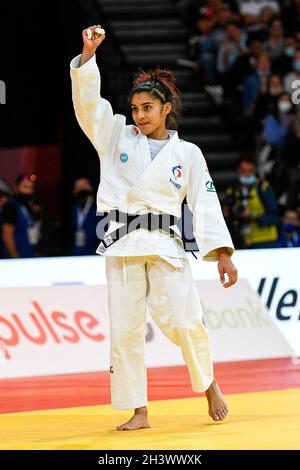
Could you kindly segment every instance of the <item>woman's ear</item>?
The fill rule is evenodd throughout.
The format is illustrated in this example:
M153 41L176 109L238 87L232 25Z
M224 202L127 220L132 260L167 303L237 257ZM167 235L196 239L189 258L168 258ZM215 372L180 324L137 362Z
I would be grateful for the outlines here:
M172 110L172 106L171 102L166 102L164 105L166 113L167 114L169 114Z

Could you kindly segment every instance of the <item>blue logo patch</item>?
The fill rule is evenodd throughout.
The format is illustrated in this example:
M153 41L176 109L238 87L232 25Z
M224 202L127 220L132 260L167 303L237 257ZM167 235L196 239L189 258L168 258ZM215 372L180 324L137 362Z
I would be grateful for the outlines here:
M124 152L125 153L121 153L120 156L120 160L124 163L128 161L128 154Z
M213 181L207 181L206 184L206 190L209 192L216 192L216 189L214 185Z

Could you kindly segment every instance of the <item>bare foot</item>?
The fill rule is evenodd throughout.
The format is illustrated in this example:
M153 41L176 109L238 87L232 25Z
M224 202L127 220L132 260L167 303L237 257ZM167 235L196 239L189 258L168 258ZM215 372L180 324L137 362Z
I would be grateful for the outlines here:
M117 430L121 430L123 431L130 430L134 430L146 428L150 428L150 426L147 415L148 415L147 409L144 407L141 409L136 409L134 415L130 420L123 424L116 427Z
M209 407L209 414L214 421L221 421L225 418L228 413L228 406L218 385L214 379L213 382L205 393L208 401Z

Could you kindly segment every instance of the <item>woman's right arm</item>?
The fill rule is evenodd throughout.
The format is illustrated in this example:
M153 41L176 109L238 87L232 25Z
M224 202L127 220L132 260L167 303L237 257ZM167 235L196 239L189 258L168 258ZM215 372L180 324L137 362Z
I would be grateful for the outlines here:
M113 134L116 128L120 126L120 122L114 114L110 102L100 97L101 81L100 73L96 61L95 53L98 47L105 39L105 35L98 35L94 30L101 25L96 25L89 28L92 33L92 38L88 40L87 29L82 31L83 43L83 49L82 54L74 58L71 62L71 68L70 72L72 81L72 98L76 117L80 126L84 132L91 141L99 154L103 155L109 153L109 145Z

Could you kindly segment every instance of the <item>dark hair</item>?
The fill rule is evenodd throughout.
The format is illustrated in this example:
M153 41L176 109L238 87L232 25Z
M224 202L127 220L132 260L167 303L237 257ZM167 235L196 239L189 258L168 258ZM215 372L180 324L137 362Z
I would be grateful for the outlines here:
M252 151L248 150L245 150L239 154L237 165L239 167L242 162L246 162L254 165L255 167L256 165L256 161L255 156Z
M29 176L26 174L20 174L16 177L15 182L16 186L19 186L21 182L22 183L25 180L29 180L30 182Z
M241 27L241 25L239 21L232 19L230 20L229 20L225 23L224 27L227 28L229 26L234 26L240 29Z
M246 45L248 48L255 42L261 43L260 44L261 46L262 42L257 36L251 36L249 37L248 37L246 41Z
M283 24L282 19L278 16L273 16L273 18L272 16L268 22L268 27L271 28L274 22L279 21L283 27Z
M290 211L297 212L298 216L299 218L299 216L297 209L297 205L295 204L290 204L288 205L283 207L282 210L282 215L283 215L288 211Z
M139 74L134 78L133 85L129 98L129 103L131 103L133 95L136 93L146 92L155 98L159 99L162 104L169 102L172 104L172 109L166 118L166 126L170 129L177 129L177 118L181 116L182 108L180 93L176 85L176 80L172 72L170 70L157 68L145 72L141 68Z
M76 176L75 176L73 180L73 184L78 180L84 179L87 180L92 186L92 182L90 177L86 175L78 175Z

